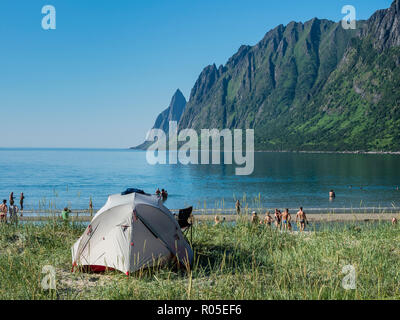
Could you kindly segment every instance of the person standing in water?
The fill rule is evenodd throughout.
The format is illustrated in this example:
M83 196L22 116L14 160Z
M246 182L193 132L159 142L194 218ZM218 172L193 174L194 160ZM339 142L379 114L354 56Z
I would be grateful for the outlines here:
M240 200L237 200L235 206L237 216L238 215L240 215L241 209L241 205L239 201Z
M23 192L21 192L20 199L20 205L21 215L22 217L22 213L24 209L24 200L25 198Z
M161 192L161 196L163 201L166 201L168 196L168 194L167 190L162 189Z
M93 214L93 204L91 196L90 198L89 204L89 208L90 216L94 215Z
M275 220L275 224L277 228L279 228L281 224L282 215L280 211L277 209L275 209L275 214L274 212Z
M306 222L308 225L308 221L305 212L304 212L302 207L300 207L300 209L297 214L296 217L296 224L299 220L300 222L300 231L303 232L305 230Z
M282 221L284 230L288 230L288 226L291 221L291 216L289 212L289 209L285 209L284 213L282 215Z
M334 190L331 190L329 193L329 198L331 199L335 199L336 198L336 194L335 194Z

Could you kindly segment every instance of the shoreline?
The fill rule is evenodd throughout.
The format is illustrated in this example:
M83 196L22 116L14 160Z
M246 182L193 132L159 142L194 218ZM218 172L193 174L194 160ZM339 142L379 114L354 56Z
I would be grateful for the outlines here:
M254 150L255 153L294 153L317 154L362 154L369 155L367 154L376 155L400 155L400 151L373 151L357 150L349 151L351 150L337 151L332 151L310 150L312 151L306 150ZM143 152L147 151L147 149L143 149L134 147L131 147L126 150L144 151ZM223 152L225 151L217 150L209 150L208 151L212 152L221 151L219 152ZM169 149L165 149L167 150L161 150L169 153ZM177 152L180 150L172 150L171 151ZM195 150L199 152L203 150L197 149L198 150Z
M396 213L390 214L369 213L359 214L350 213L334 214L329 213L321 214L322 213L314 214L307 214L307 218L309 222L320 223L324 223L339 222L343 223L356 222L373 222L386 221L390 222L394 217L400 220L400 212ZM54 219L61 220L58 216L25 216L19 217L19 221L28 222L39 222L50 221ZM214 220L215 214L194 214L195 222L213 222ZM70 216L70 222L90 222L93 217L85 215L79 216ZM238 215L226 214L220 213L222 214L217 214L220 218L224 218L228 222L233 222L237 220ZM241 216L247 218L250 222L251 214ZM292 221L295 222L295 215L292 214ZM262 220L265 214L260 214L259 216Z
M298 151L282 150L283 151L263 150L254 151L254 152L265 153L296 153L317 154L356 154L369 155L367 154L376 155L400 155L400 151L301 151L303 150Z

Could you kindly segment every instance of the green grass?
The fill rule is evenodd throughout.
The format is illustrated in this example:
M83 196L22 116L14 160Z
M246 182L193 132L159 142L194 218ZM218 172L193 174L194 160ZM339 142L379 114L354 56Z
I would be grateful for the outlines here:
M85 229L82 225L67 226L57 223L49 223L44 225L0 226L0 299L396 299L400 298L400 229L387 223L339 227L330 227L320 231L300 235L280 232L274 228L256 227L240 222L236 226L224 225L215 227L208 224L196 225L193 234L195 261L191 271L168 268L153 270L144 270L128 277L118 272L108 272L104 274L71 273L71 246ZM354 265L357 274L356 290L344 290L341 284L344 276L341 272L344 265ZM42 290L41 283L43 278L42 267L50 264L56 268L56 290Z

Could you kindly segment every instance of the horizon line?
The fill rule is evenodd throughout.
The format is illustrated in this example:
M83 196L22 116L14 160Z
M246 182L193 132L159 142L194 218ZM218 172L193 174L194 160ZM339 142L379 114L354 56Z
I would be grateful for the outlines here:
M34 150L35 149L58 150L132 150L128 147L4 147L0 146L0 150L19 150L26 149L24 150L30 149Z

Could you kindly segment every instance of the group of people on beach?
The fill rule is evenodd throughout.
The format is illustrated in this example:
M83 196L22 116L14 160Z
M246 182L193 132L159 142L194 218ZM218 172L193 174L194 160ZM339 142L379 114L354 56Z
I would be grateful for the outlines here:
M256 211L252 211L251 222L254 225L266 225L271 227L274 222L278 229L286 231L292 231L292 218L288 208L283 213L279 210L275 209L274 217L272 217L270 211L266 211L264 219L260 219ZM296 223L299 223L299 229L302 233L309 223L306 214L301 206L296 215ZM225 222L225 217L221 220L220 216L215 216L215 226Z
M275 209L274 218L269 211L266 212L263 220L260 219L256 211L252 211L251 222L252 224L256 225L260 224L264 224L268 226L272 226L273 221L278 229L292 231L292 217L289 211L289 209L285 209L283 213L278 209ZM307 219L306 213L304 211L301 206L296 215L296 223L299 223L300 231L304 231L306 227L309 223ZM239 215L241 211L241 205L239 200L237 200L235 205L236 213Z
M0 205L0 223L7 223L7 214L9 214L10 220L11 223L18 224L18 214L20 211L20 216L24 215L23 214L24 206L24 201L25 197L23 193L20 194L20 207L18 207L15 203L15 199L14 194L15 193L11 192L9 198L9 205L7 205L7 201L5 198Z
M269 211L267 211L263 220L260 220L259 216L258 216L257 212L253 211L251 218L251 223L255 225L264 224L268 226L272 226L273 221L277 228L285 231L292 231L292 217L289 211L289 209L285 209L283 213L278 209L275 209L274 217L272 217ZM309 223L306 216L306 214L301 206L298 212L297 211L295 222L299 224L299 229L302 233Z

